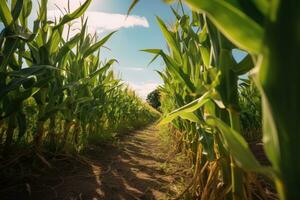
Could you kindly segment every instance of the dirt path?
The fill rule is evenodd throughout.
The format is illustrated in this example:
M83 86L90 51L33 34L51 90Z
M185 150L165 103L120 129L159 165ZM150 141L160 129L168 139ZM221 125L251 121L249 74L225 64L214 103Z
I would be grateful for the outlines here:
M37 177L35 181L31 181L30 185L31 193L31 199L56 200L70 199L75 200L97 200L101 199L110 200L148 200L153 199L162 200L169 199L178 195L184 188L183 184L185 175L182 170L186 168L181 156L171 156L168 152L171 151L160 142L158 129L154 126L150 126L143 130L134 132L121 139L116 145L98 146L100 145L91 146L88 150L86 154L90 164L75 167L70 164L66 171L65 163L58 174L54 173L45 177Z

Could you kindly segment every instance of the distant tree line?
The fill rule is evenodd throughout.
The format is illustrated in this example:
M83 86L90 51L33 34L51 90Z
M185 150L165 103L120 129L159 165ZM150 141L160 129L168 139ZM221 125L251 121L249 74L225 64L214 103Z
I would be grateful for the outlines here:
M156 89L154 90L147 95L146 101L154 108L158 110L159 110L159 109L161 105L160 98L160 93L158 89Z

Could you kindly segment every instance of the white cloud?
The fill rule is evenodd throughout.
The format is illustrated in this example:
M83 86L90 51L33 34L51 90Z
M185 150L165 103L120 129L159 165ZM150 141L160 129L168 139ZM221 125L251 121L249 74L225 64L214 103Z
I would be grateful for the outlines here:
M49 10L52 10L57 8L58 7L61 9L67 8L69 7L71 11L74 11L76 9L85 2L87 1L85 0L48 0L48 6ZM107 5L107 0L93 0L89 6L89 9L100 8L106 7L105 6L106 3Z
M146 68L140 67L118 67L117 69L120 71L128 71L141 72L147 70Z
M128 16L124 14L110 13L91 11L87 11L84 16L88 18L88 29L90 33L96 33L94 32L100 33L104 32L117 30L123 28L127 28L139 26L140 27L148 28L149 24L146 18L144 17L133 15ZM49 10L48 13L49 17L53 19L62 16L61 12L58 10ZM80 27L80 21L81 20L77 19L74 24L75 29Z
M150 82L146 83L136 84L137 83L128 82L128 84L130 87L131 88L136 91L136 92L139 96L145 100L148 94L154 90L159 86L159 83Z

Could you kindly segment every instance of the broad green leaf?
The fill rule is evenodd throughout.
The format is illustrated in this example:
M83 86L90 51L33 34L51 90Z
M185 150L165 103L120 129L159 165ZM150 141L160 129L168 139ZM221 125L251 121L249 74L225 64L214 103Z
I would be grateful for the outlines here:
M7 1L5 0L0 0L0 18L4 25L7 27L13 23L13 18L7 4Z
M180 116L182 118L188 120L192 122L200 123L200 120L199 119L194 113L190 112L188 113L181 113Z
M193 112L204 105L207 101L209 101L212 94L212 92L210 91L208 91L199 98L184 106L176 110L175 110L169 114L163 119L161 120L159 124L161 125L166 124L170 122L179 116L184 115L182 116L186 116L186 113L190 113Z
M200 46L200 50L202 59L204 63L205 67L209 67L210 65L210 55L209 51L206 47L202 46Z
M194 9L205 12L220 31L231 41L240 48L245 50L251 53L261 53L261 48L262 42L264 35L264 29L255 22L245 14L227 2L218 0L186 0L187 3Z
M179 47L175 37L172 34L172 32L170 32L164 22L158 17L157 16L157 20L161 30L168 44L174 55L174 57L177 62L181 62L181 58L180 47Z
M222 134L223 139L224 137L225 146L230 153L234 158L238 166L244 169L244 170L261 173L270 177L273 178L275 177L275 173L272 169L271 167L265 167L261 166L249 148L248 144L242 136L237 132L231 128L229 126L219 119L215 117L209 116L211 117L207 117L206 122L210 125L218 128Z
M199 34L199 42L202 43L206 41L208 35L207 31L207 27L206 22L202 28L201 32Z
M263 138L264 148L266 153L274 168L274 169L279 171L280 159L280 147L278 139L278 135L275 122L274 121L273 114L267 101L266 97L263 96L262 100L263 116Z
M47 44L49 53L50 53L50 55L56 52L59 48L59 43L61 42L61 38L62 38L61 34L58 29L55 29L51 35L51 37Z

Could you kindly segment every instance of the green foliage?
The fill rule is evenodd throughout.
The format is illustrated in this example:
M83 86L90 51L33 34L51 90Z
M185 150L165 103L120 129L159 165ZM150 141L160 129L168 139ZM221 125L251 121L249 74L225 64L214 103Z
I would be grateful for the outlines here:
M300 176L300 160L293 157L300 152L299 145L294 141L299 141L299 116L298 118L299 102L299 65L297 59L297 54L300 48L298 29L298 25L300 20L300 16L297 10L300 5L299 1L294 0L290 1L277 0L273 1L256 1L245 3L248 7L253 5L257 8L245 11L241 0L229 5L229 1L212 1L204 0L202 1L190 0L185 1L195 9L199 9L204 11L218 28L226 36L239 47L248 50L252 57L256 67L255 79L261 93L263 110L263 135L264 147L267 154L277 175L275 182L281 199L296 199L300 197L300 193L296 186ZM216 15L233 16L238 11L242 11L242 15L247 15L248 20L257 19L257 14L260 13L264 20L259 24L251 25L254 31L244 26L250 23L240 23L240 18L231 18L230 22L216 17ZM256 32L258 25L263 30L254 38L244 38L244 41L238 42L243 35ZM215 6L219 7L220 2L227 6L219 10L209 9ZM287 71L286 69L287 64L289 66ZM282 38L286 38L283 43ZM247 40L251 43L247 45ZM252 49L253 46L259 47ZM247 49L245 46L252 48ZM283 76L283 71L286 72Z
M247 143L243 136L249 136L240 132L250 128L252 120L259 121L261 116L258 112L251 114L251 119L245 119L246 115L257 109L260 102L257 90L245 86L246 80L243 85L239 77L255 67L252 59L249 55L239 62L234 59L232 51L237 48L235 44L246 50L257 52L260 46L256 43L249 45L245 37L253 37L260 41L263 33L258 25L241 12L225 2L218 1L217 10L208 2L204 1L200 4L195 1L195 5L203 6L209 10L213 10L214 16L207 18L205 14L193 12L192 16L181 14L174 9L172 10L177 20L170 29L158 17L158 22L169 48L168 54L158 49L149 49L144 51L155 55L154 60L160 55L165 63L166 69L159 73L165 84L160 88L162 109L164 117L159 124L172 123L172 126L182 133L181 141L187 152L192 152L192 158L195 168L195 177L200 175L199 170L204 171L208 174L214 173L209 179L199 177L191 190L200 199L215 199L205 195L213 193L223 195L225 199L248 199L250 194L245 192L243 188L252 193L249 183L245 182L248 172L260 173L272 178L276 177L276 171L272 169L261 166L249 148ZM242 21L247 20L243 24L253 31L251 32L239 33L234 24L230 21L232 17ZM204 167L208 165L214 165L218 159L222 159L222 164L212 170ZM217 13L219 9L234 10L232 16L221 13ZM232 42L226 38L230 32L237 39ZM252 103L256 101L250 112L244 109ZM258 100L251 99L253 94L257 94ZM255 180L250 184L260 185ZM217 189L218 184L225 186ZM226 28L222 21L226 21ZM262 193L258 195L263 197ZM256 126L260 126L259 122Z
M242 133L245 138L250 141L260 141L262 138L262 110L261 106L262 102L261 100L261 96L258 89L254 83L254 82L248 79L241 80L241 81L239 85L239 98L241 113Z
M147 105L141 101L139 97L117 78L110 68L117 60L100 61L100 50L113 34L112 32L100 40L94 35L87 32L87 20L83 16L92 0L87 0L73 12L68 12L58 20L52 23L47 17L47 0L41 1L38 12L38 16L34 23L33 31L27 25L27 19L31 12L32 0L19 0L9 8L6 1L1 1L0 11L0 18L5 26L0 37L0 130L2 134L0 144L3 156L10 156L13 145L21 143L25 146L33 146L36 151L40 151L44 146L54 151L79 151L83 149L90 138L110 138L106 135L139 127L155 120L159 115ZM81 18L81 30L71 38L70 34L72 27L71 22L77 18ZM64 35L64 31L68 32L67 38Z

